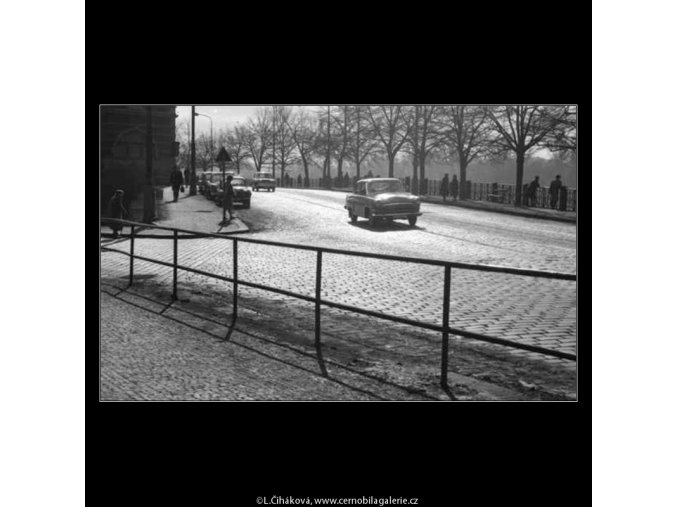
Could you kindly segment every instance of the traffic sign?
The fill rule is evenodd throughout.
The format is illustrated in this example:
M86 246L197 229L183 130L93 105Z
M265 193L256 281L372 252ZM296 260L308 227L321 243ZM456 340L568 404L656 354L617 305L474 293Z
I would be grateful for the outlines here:
M224 147L221 147L221 149L216 159L217 162L230 162L232 161L230 156L227 152Z

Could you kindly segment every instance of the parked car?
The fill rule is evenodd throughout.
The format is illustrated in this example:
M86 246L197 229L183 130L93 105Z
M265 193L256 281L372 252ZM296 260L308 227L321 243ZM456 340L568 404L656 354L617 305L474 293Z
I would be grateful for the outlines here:
M249 209L250 207L252 191L247 186L246 178L239 176L233 176L231 183L233 190L233 204L242 204L245 209ZM216 194L215 201L220 206L223 204L224 188L222 184Z
M254 174L253 187L254 190L258 191L262 188L264 188L268 191L275 191L276 186L276 182L271 172L258 172Z
M197 188L199 193L206 195L206 184L208 176L212 173L204 170L202 173L196 174L196 182Z
M205 172L204 194L209 200L214 200L220 186L221 186L223 179L223 174L220 172L214 172Z
M355 193L347 195L345 207L348 211L350 219L353 224L357 222L358 217L368 218L370 225L374 225L377 220L384 219L390 220L401 219L407 219L410 225L414 226L417 221L417 217L421 215L420 208L420 198L405 191L401 181L395 178L372 178L360 180L356 183Z
M205 176L204 191L203 193L208 199L213 200L215 199L219 189L223 187L223 181L224 173L217 171L212 171L203 173ZM233 171L226 171L224 176L233 175Z

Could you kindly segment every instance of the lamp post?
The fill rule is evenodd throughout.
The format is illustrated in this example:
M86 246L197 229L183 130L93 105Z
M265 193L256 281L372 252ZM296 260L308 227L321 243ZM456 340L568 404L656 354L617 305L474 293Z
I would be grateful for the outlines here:
M195 116L203 116L209 119L210 123L210 162L209 171L213 170L212 169L213 163L213 123L212 119L209 115L202 113L197 113L196 111Z

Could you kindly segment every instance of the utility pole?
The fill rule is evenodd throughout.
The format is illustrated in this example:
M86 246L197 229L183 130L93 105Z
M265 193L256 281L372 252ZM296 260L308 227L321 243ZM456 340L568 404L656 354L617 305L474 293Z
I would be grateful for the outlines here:
M331 188L330 164L330 105L328 105L327 128L327 157L326 180L326 184L327 188Z
M276 128L276 106L272 106L273 114L273 155L272 165L273 179L276 179L276 166L275 162Z
M197 194L196 184L195 165L196 156L195 149L195 106L191 106L191 161L190 184L189 195L193 196Z
M151 223L155 217L155 203L153 183L153 142L152 119L152 111L151 106L146 106L146 166L144 190L144 217L143 221L147 223Z

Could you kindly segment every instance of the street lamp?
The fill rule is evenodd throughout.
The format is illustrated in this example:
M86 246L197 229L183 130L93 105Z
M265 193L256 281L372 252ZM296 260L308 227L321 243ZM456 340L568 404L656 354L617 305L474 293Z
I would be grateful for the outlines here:
M208 115L203 113L199 113L195 112L195 116L203 116L208 118L210 122L210 162L209 171L212 171L213 167L213 123L212 118Z

